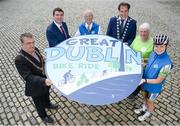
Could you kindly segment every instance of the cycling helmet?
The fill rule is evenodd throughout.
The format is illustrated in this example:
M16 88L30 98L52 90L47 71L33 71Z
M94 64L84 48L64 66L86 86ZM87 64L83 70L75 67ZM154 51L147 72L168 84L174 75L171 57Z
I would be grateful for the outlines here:
M168 36L167 36L163 34L160 34L156 35L153 39L153 43L156 45L167 45L169 41L169 40Z

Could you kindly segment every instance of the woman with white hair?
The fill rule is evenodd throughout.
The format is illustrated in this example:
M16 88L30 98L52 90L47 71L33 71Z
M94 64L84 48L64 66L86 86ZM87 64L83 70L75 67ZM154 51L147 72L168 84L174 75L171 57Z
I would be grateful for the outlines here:
M133 51L140 52L141 52L143 64L145 66L147 62L147 58L148 59L150 54L153 50L153 42L151 37L150 36L150 27L149 23L144 23L140 25L139 28L139 35L137 36L136 37L132 44L129 46L133 49L135 50Z
M143 65L145 68L145 66L150 55L153 50L153 41L151 37L150 36L150 27L149 23L144 23L140 25L139 28L139 35L137 36L136 37L130 46L133 50L137 52L141 52ZM140 90L140 86L127 98L132 99L138 94Z
M97 23L93 22L93 12L91 10L87 10L84 12L84 16L85 22L82 23L79 27L76 33L75 32L75 36L83 35L96 34L102 34L101 31L100 27Z

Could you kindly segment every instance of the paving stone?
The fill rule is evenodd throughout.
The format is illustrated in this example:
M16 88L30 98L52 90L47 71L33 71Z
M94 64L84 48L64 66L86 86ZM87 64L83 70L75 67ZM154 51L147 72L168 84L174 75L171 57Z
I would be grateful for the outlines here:
M164 118L169 121L172 122L173 120L170 116L164 115Z
M5 112L8 113L10 112L10 108L8 106L6 109L5 107Z
M20 118L19 114L16 112L17 113L13 113L14 118L16 122L18 122Z
M125 115L121 114L120 117L124 122L125 120L125 122L129 120Z
M113 113L113 118L118 121L121 121L121 119L118 115L114 114Z
M72 113L70 113L68 114L69 118L73 120L75 117Z
M131 119L129 120L134 121L135 120L133 116L129 114L127 115L128 119Z
M6 117L6 113L2 113L1 115L1 119L7 118Z
M116 109L114 108L110 109L116 114L117 114L117 115L121 113Z
M107 122L106 125L112 125L112 123L111 122Z
M63 113L62 116L63 119L67 119L68 118L67 114ZM79 115L79 117L80 117L80 116Z
M27 122L24 122L25 125L31 125L29 121L25 121Z
M5 97L1 97L1 102L5 102L5 100L6 102Z
M32 113L28 111L26 111L26 114L28 118L32 117Z
M67 125L67 122L65 120L61 119L57 122L61 125Z
M40 117L37 117L36 119L38 123L41 123L42 121Z
M11 125L15 125L16 123L14 119L12 117L9 121Z
M170 113L168 116L170 116L173 120L177 121L180 120L180 117L176 117L176 116Z
M0 111L0 113L4 112L4 110L1 106Z
M9 123L7 119L3 119L2 121L4 125L10 124Z
M103 125L104 123L100 120L98 120L96 121L97 125Z
M30 117L32 118L29 118L29 122L33 125L37 124L37 122L35 118L34 117Z
M89 119L89 123L92 125L97 125L96 121L90 120ZM101 117L102 117L102 116L101 115Z
M34 117L38 117L38 115L37 111L35 111L32 113Z
M104 116L108 113L102 109L101 111L100 109L100 113Z
M100 113L97 111L94 112L94 113L97 117L100 116Z
M70 119L69 118L67 119L68 125L74 125L74 122Z
M175 125L180 125L180 121L177 122L173 121L172 123Z
M8 114L7 112L7 117L9 120L12 116L12 113L10 112Z
M88 125L89 123L89 121L84 118L83 117L80 121L81 124L84 125Z
M56 113L55 116L56 119L60 119L61 117L59 113Z
M5 102L3 104L4 109L5 108L9 105Z
M87 119L89 119L90 118L89 113L83 113L83 116Z
M168 125L173 125L173 123L168 121L165 123Z
M69 108L71 112L72 113L74 114L78 111L72 107Z
M103 121L104 123L107 122L107 118L106 118L103 116L99 116L99 119Z
M27 118L26 114L22 114L21 117L23 120L24 121L28 120L27 119Z
M115 121L114 118L113 119L111 115L107 115L106 118L108 121L109 122L114 122Z
M23 102L21 102L21 106L24 107L27 105Z
M64 110L67 115L69 112L70 112L68 108L66 108L62 109Z
M134 111L128 109L126 110L128 114L133 115L134 113Z
M114 113L108 108L107 107L106 112L111 115Z
M93 113L91 113L89 114L91 118L95 121L99 118Z
M163 114L160 110L156 109L155 108L155 112L160 115L162 116L164 113Z

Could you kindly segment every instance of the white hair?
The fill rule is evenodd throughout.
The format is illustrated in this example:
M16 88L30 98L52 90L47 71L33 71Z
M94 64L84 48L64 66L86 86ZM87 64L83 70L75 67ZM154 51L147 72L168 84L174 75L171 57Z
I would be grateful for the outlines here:
M139 31L141 29L147 29L145 30L150 31L150 24L145 22L146 23L142 23L139 27Z
M89 14L93 16L93 14L92 10L88 9L84 11L84 16L85 16Z

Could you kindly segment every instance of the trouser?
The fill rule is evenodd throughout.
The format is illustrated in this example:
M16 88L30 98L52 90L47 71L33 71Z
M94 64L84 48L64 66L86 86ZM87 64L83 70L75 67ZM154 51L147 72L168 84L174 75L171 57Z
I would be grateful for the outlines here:
M33 96L32 98L36 108L39 116L41 117L39 118L45 118L47 115L45 109L46 108L50 106L49 92L40 96Z
M131 95L136 96L137 96L141 89L141 86L138 86L136 89Z

